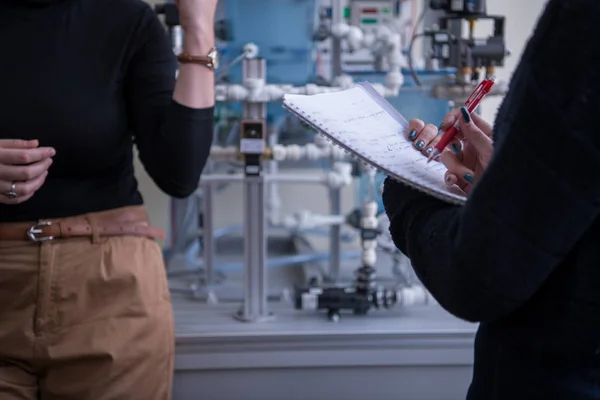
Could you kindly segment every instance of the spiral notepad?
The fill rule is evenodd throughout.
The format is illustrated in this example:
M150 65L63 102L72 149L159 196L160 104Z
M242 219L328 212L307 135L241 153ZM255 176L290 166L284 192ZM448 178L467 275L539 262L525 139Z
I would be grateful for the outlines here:
M285 108L304 122L311 126L328 139L348 152L356 158L397 180L442 200L454 204L464 204L466 197L448 189L444 182L445 167L439 162L426 163L427 158L404 137L409 122L368 83L362 82L347 90L313 95L285 95L283 103Z

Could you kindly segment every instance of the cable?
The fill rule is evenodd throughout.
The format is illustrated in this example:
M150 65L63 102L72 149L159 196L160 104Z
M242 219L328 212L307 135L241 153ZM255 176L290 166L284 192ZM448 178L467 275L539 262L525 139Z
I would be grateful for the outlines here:
M408 64L409 69L412 77L418 87L422 87L422 83L417 75L413 65L412 56L412 51L413 45L416 40L417 39L421 37L426 37L427 35L423 33L421 33L413 36L410 43L407 56Z
M424 5L423 10L414 25L412 37L409 46L407 57L408 65L411 75L417 86L422 87L422 84L416 73L414 69L412 58L412 51L414 43L419 37L424 37L427 35L424 33L417 33L418 26L422 23L427 12L428 8Z

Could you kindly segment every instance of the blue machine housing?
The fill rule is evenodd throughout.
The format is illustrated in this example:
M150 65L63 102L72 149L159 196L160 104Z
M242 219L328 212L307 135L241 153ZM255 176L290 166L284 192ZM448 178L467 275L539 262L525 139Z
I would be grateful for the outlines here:
M298 85L304 85L315 73L314 51L315 47L312 38L318 18L317 0L276 0L272 1L258 0L225 0L225 17L228 21L231 29L232 40L227 42L227 52L224 60L233 59L242 53L244 45L251 42L257 45L260 51L260 56L266 59L268 79L269 83L284 83ZM228 73L232 82L242 82L241 68L235 68Z

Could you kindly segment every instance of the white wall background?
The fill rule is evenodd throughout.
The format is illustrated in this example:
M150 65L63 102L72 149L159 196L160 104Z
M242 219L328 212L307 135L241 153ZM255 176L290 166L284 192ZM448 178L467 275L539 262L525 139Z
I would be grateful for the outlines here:
M506 34L507 46L511 51L512 55L506 59L504 68L498 68L496 75L501 80L509 80L519 60L525 45L547 0L487 0L488 14L504 15L506 18L506 23L505 30ZM503 98L497 97L486 99L482 105L482 114L488 121L492 121L495 117L497 110Z
M507 45L513 54L506 59L505 68L499 68L496 75L500 79L509 79L519 59L525 44L530 35L538 17L547 0L488 0L488 14L504 15L506 19L506 33ZM167 196L160 192L146 174L138 162L136 168L141 191L143 195L153 224L165 230L168 224L169 202ZM482 115L491 122L494 118L502 99L497 97L488 99L482 104ZM158 0L147 0L152 3L159 2ZM490 27L481 26L482 30Z

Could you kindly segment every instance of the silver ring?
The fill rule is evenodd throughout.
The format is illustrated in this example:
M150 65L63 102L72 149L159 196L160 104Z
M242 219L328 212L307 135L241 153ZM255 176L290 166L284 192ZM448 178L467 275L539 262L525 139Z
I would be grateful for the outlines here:
M17 195L16 190L16 185L17 184L13 183L11 185L10 191L6 193L6 197L10 198L8 199L13 199L19 196Z

